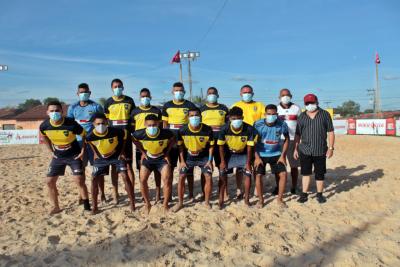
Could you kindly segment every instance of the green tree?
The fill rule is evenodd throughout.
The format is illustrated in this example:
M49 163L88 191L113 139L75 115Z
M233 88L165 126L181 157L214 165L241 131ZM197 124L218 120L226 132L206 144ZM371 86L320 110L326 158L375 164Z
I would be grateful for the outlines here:
M366 109L365 108L364 113L374 113L374 110L372 109Z
M40 100L36 99L26 99L25 102L19 104L18 106L18 110L20 110L22 112L32 108L36 106L42 105L42 102Z
M201 105L206 103L206 99L204 97L198 96L193 96L192 101L193 103L197 105Z
M360 113L360 104L352 100L348 100L348 101L343 102L341 106L337 107L337 110L340 115L344 117L348 116L352 116L357 115Z
M54 101L58 101L60 102L58 98L56 97L48 97L43 100L43 105L46 105L50 102Z

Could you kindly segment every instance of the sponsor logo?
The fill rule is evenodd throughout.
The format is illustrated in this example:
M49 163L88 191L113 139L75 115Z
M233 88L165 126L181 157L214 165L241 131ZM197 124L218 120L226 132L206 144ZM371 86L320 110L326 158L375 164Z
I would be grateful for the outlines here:
M111 139L110 137L109 142L111 145L114 141L114 139L112 138Z
M219 113L222 117L223 116L225 112L222 110L220 110Z
M246 137L241 137L241 140L242 142L246 142L247 137L246 139Z
M185 109L184 107L183 112L186 116L188 113L188 109L186 108Z
M204 142L204 137L200 137L199 140L200 142Z
M67 137L69 135L69 131L63 131L63 134Z
M124 106L127 111L129 108L129 104L125 104Z
M161 147L164 143L165 142L161 140L160 142L159 140L159 144Z

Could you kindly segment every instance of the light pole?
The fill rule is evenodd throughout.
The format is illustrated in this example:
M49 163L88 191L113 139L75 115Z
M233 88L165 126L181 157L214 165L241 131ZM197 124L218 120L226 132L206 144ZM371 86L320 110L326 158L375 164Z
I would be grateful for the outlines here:
M186 59L188 62L188 73L189 91L189 98L191 102L192 100L192 84L191 67L191 61L193 61L197 58L200 57L200 52L192 52L188 51L186 52L180 53L180 58L182 59Z

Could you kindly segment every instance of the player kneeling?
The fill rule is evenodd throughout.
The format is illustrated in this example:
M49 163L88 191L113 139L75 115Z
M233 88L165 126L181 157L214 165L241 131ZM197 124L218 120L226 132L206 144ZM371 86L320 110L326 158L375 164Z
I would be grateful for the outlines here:
M160 120L156 115L150 114L145 117L145 129L138 130L132 133L133 141L138 149L140 150L142 156L141 161L140 174L141 192L147 208L149 214L151 207L149 196L148 179L152 171L158 171L161 175L162 180L164 185L163 190L163 195L164 199L163 202L164 210L169 211L168 203L170 199L171 192L172 176L171 163L170 165L169 153L175 142L175 138L173 134L170 130L160 128Z
M88 142L94 153L94 160L92 176L92 190L93 214L98 213L97 201L98 203L98 183L102 176L109 174L109 167L113 165L123 179L130 202L130 207L133 212L135 209L133 186L127 175L127 167L123 153L128 134L126 130L108 127L108 122L104 113L95 113L92 118L92 121L94 128L88 135L86 141Z

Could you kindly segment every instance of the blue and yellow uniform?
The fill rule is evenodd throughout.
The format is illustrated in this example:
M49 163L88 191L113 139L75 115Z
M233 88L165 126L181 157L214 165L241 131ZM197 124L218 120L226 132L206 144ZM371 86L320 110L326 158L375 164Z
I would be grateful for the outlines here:
M47 137L50 141L54 152L54 156L50 164L47 176L51 177L54 176L64 175L66 166L70 166L74 175L80 175L83 173L82 166L82 161L74 158L80 154L81 149L76 138L77 135L85 136L85 131L76 121L70 118L62 118L61 124L57 125L53 124L51 120L47 119L41 123L40 128L39 128L42 135Z

